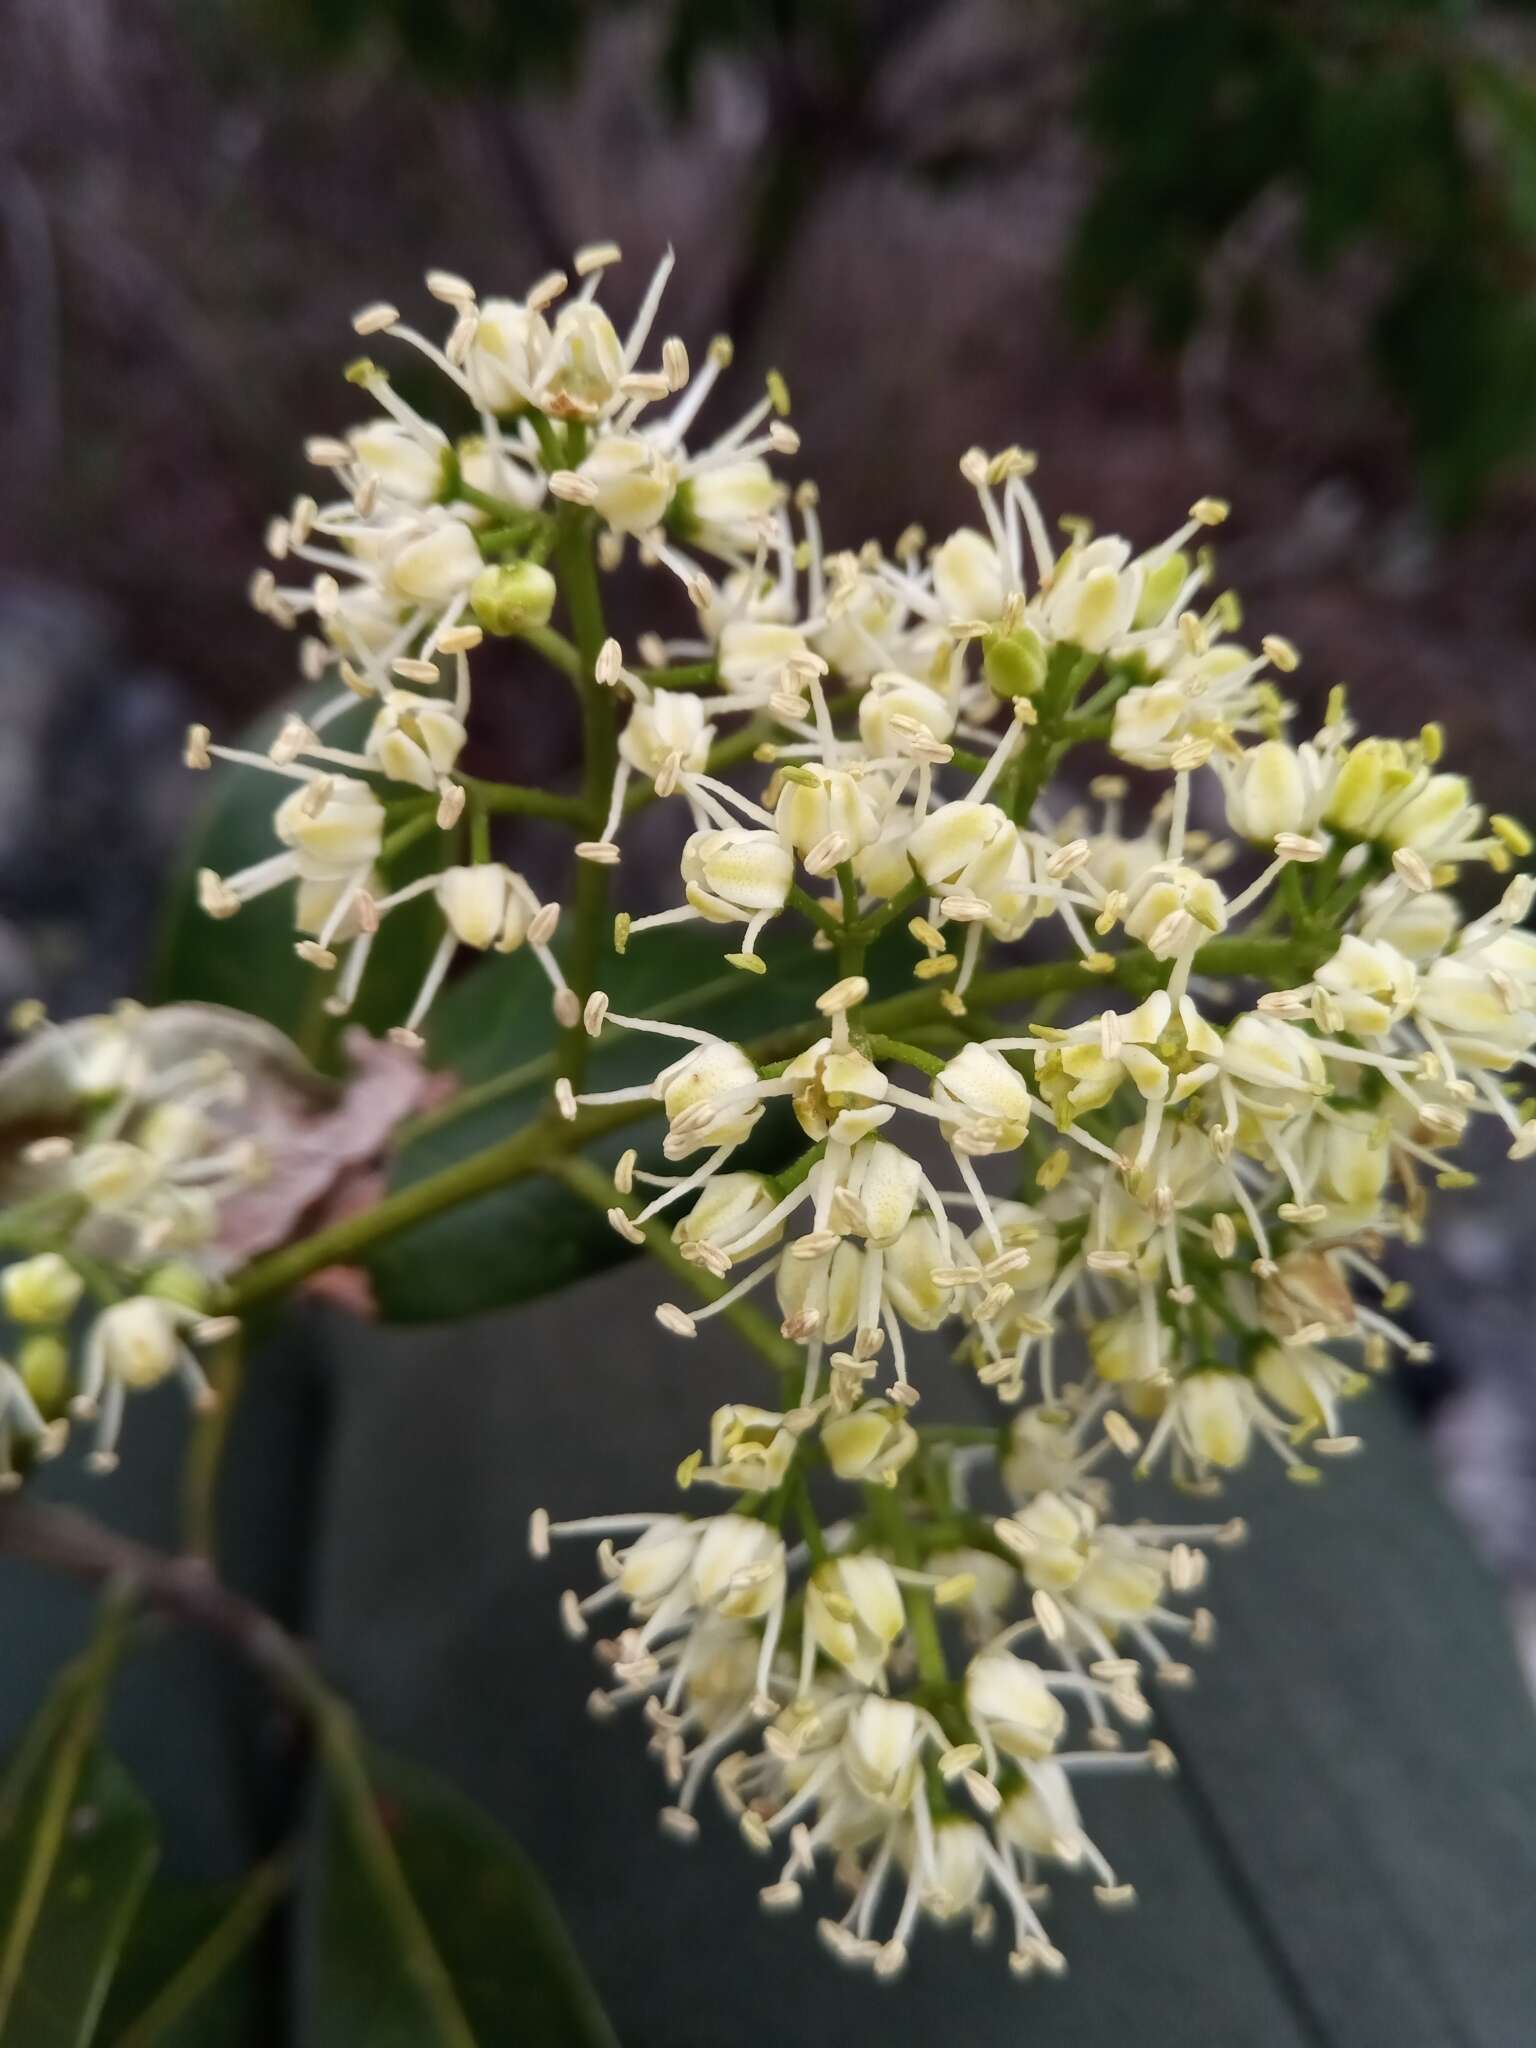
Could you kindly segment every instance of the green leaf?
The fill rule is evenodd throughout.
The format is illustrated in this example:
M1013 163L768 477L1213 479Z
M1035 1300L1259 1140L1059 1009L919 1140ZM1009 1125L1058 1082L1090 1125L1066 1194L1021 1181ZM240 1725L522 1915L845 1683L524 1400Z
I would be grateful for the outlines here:
M69 1676L56 1689L21 1746L0 1796L0 1921L11 1988L0 2019L0 2037L8 2048L84 2048L92 2039L128 1931L159 1854L155 1817L131 1780L110 1755L93 1747L80 1756L81 1716L95 1711L75 1677Z
M161 1882L151 1888L133 1925L102 2016L99 2040L113 2048L258 2048L275 2037L275 1997L257 1937L288 1882L286 1864L276 1861L259 1866L249 1877L218 1885L195 1886Z
M369 1260L381 1314L396 1321L442 1320L525 1302L620 1261L630 1250L588 1203L546 1179L514 1183L442 1214L379 1245ZM554 1075L548 991L535 961L523 953L484 961L438 1004L428 1034L428 1058L460 1075L466 1089L408 1139L397 1162L393 1185L404 1186L507 1137L548 1106ZM805 1019L817 993L837 976L831 956L804 942L765 952L770 972L757 978L725 965L719 933L662 932L637 939L609 963L603 980L617 1012L662 1014L734 1038L748 1038ZM591 1065L590 1086L603 1090L644 1082L685 1049L650 1036L608 1030ZM801 1145L786 1115L770 1112L739 1160L770 1171ZM641 1125L594 1149L594 1157L613 1161L628 1143L656 1143L655 1125Z
M287 884L258 898L228 920L211 919L197 903L196 876L203 867L225 876L281 851L272 829L273 813L294 785L257 769L216 763L200 825L192 836L172 891L151 988L153 1002L217 1002L265 1019L282 1029L318 1064L331 1065L341 1026L323 1011L334 978L300 960L294 952L293 885ZM353 1013L354 1020L377 1032L402 1020L442 929L430 896L390 913L375 943ZM405 851L389 869L390 886L400 886L441 860L444 836L433 832ZM327 728L326 739L341 747L358 746L366 732L371 713L361 704ZM241 740L241 745L264 754L287 712L287 708L258 722ZM290 708L308 716L331 692L316 685Z
M362 1795L375 1803L360 1827L354 1780L334 1765L327 1778L321 1829L318 1945L304 2036L318 2048L456 2048L521 2043L551 2048L616 2048L616 2039L537 1872L507 1836L453 1789L427 1772L371 1746L362 1748ZM383 1865L372 1829L377 1821L383 1826Z

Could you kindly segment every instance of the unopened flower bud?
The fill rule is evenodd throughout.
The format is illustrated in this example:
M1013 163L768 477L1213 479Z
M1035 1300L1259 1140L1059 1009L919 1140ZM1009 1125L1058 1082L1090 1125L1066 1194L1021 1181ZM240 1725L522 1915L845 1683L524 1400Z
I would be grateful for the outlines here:
M48 1251L9 1265L0 1275L0 1295L6 1314L14 1321L25 1324L63 1323L74 1312L84 1287L81 1277L62 1255Z
M470 602L476 619L487 632L500 636L514 635L525 628L546 626L552 614L557 591L555 579L542 565L527 561L487 566L479 571L470 587Z
M1048 663L1047 649L1038 632L1026 622L1008 633L1000 631L987 635L983 643L983 666L988 685L995 694L1004 698L1035 697L1044 685Z
M70 1352L68 1344L60 1337L50 1332L33 1331L27 1335L17 1351L17 1369L29 1394L45 1416L57 1412L63 1404L70 1378Z

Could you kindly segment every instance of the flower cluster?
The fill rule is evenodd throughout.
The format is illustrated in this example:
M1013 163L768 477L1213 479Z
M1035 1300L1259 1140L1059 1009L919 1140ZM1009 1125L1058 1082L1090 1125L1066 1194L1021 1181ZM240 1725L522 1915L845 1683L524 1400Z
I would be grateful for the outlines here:
M1429 1188L1465 1182L1454 1155L1474 1115L1498 1120L1516 1156L1536 1150L1536 1119L1520 1088L1536 1047L1536 958L1522 828L1479 807L1432 726L1404 742L1359 734L1339 688L1303 737L1283 692L1300 656L1282 636L1249 637L1208 545L1228 508L1207 497L1151 548L1042 512L1022 448L963 456L975 519L946 537L828 551L812 486L779 483L769 458L797 453L781 379L713 440L694 431L731 352L715 341L696 375L676 338L652 345L669 258L623 333L597 299L617 251L604 245L513 301L434 273L449 331L432 341L380 304L355 324L425 355L479 424L452 440L367 360L347 372L377 416L308 450L330 484L275 523L252 596L270 618L304 630L303 669L324 699L259 755L188 738L189 761L243 760L288 779L270 859L201 884L213 916L293 882L298 946L347 1009L390 909L430 891L443 936L399 1035L415 1044L456 949L536 952L562 1027L550 1157L627 1118L660 1120L659 1157L622 1157L608 1214L622 1237L654 1248L699 1298L657 1310L683 1340L718 1316L760 1335L779 1384L771 1405L723 1404L678 1482L723 1493L724 1508L533 1523L533 1537L594 1535L603 1586L563 1604L573 1634L604 1617L597 1712L639 1702L674 1795L665 1824L686 1838L709 1781L753 1848L782 1858L762 1898L788 1908L823 1855L851 1897L824 1934L844 1959L899 1970L920 1917L1007 1923L1018 1973L1063 1965L1040 1917L1042 1870L1083 1868L1107 1905L1131 1895L1081 1820L1073 1785L1086 1773L1170 1765L1147 1723L1146 1678L1180 1684L1212 1621L1187 1603L1233 1521L1168 1525L1125 1517L1111 1481L1165 1466L1186 1490L1208 1496L1261 1444L1302 1484L1358 1447L1343 1410L1395 1351L1418 1357L1387 1248L1421 1233ZM676 897L612 924L615 957L684 922L721 927L731 969L789 977L810 950L827 968L799 1026L739 1044L681 1016L618 1009L595 969L630 816L658 799L680 820ZM581 794L522 791L464 775L473 655L486 635L518 637L570 675L589 744ZM544 817L572 833L574 937L557 960L554 910L491 853L489 818L506 810ZM939 1331L1004 1412L986 1425L921 1424L917 1335ZM598 576L633 552L658 574L660 630L624 647L603 629ZM618 1090L591 1085L598 1040L659 1038L655 1074ZM1466 868L1507 880L1470 919L1450 891ZM432 871L402 882L394 862L436 833ZM325 736L361 700L369 723L357 747Z
M14 1257L0 1272L0 1311L11 1328L0 1370L0 1487L20 1483L15 1463L51 1457L64 1445L72 1418L95 1423L90 1469L111 1471L128 1396L179 1378L196 1408L214 1399L198 1353L236 1331L236 1319L213 1313L222 1218L265 1177L265 1153L251 1134L250 1094L263 1068L278 1060L302 1081L303 1065L275 1032L232 1013L193 1008L148 1010L124 1002L113 1013L55 1025L36 1004L23 1005L13 1019L24 1040L0 1065L0 1240Z

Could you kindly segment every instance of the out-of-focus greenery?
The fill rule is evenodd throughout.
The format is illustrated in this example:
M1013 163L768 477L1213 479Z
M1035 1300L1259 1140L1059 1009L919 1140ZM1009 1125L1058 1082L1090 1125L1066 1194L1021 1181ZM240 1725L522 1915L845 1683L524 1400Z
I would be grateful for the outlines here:
M1210 262L1253 223L1263 202L1289 197L1295 220L1285 248L1322 278L1345 252L1362 252L1379 278L1366 340L1377 374L1411 432L1428 496L1446 519L1464 517L1494 474L1536 447L1536 12L1526 0L1095 0L1060 7L1061 33L1078 55L1077 119L1097 150L1098 177L1073 239L1063 283L1070 309L1089 331L1132 303L1167 347L1185 344L1206 318ZM322 59L393 58L440 86L515 91L577 76L594 23L609 14L649 12L659 23L656 87L681 116L704 60L723 54L763 68L773 115L758 192L765 213L748 237L771 254L788 238L784 220L805 198L808 135L857 129L862 94L891 46L938 26L943 0L262 0L292 48ZM1040 36L1040 8L1006 7L977 34ZM1240 293L1238 334L1261 329L1267 306L1261 265ZM967 155L957 175L988 176L1007 147L994 141Z
M1486 479L1536 444L1536 81L1501 41L1531 9L1454 0L1109 0L1099 9L1097 45L1080 102L1081 118L1103 155L1103 175L1079 226L1067 282L1073 308L1091 325L1134 297L1167 343L1184 341L1203 317L1202 272L1210 254L1268 194L1286 191L1296 200L1299 254L1319 272L1352 247L1370 251L1386 274L1369 335L1378 373L1411 427L1431 497L1447 517L1466 513ZM1256 322L1265 312L1260 283L1247 310Z

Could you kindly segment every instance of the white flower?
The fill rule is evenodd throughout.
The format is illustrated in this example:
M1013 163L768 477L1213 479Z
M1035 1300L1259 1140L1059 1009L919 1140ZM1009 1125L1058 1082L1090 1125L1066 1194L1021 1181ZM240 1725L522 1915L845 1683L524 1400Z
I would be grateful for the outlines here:
M783 910L794 878L793 855L773 831L743 827L711 829L691 835L683 850L681 868L687 900L700 915L713 921L730 922Z
M520 410L527 403L537 365L543 358L549 346L549 328L542 315L508 298L490 298L479 304L473 339L463 365L477 406L500 416Z
M444 482L448 449L447 439L434 430L419 431L388 419L378 419L352 429L346 437L354 456L365 472L377 479L380 487L392 497L420 509L436 501Z
M679 1515L656 1517L620 1555L616 1582L633 1608L640 1612L653 1608L678 1586L690 1567L703 1525Z
M1412 963L1384 939L1368 941L1354 934L1344 934L1335 955L1317 971L1316 983L1327 991L1337 1016L1337 1029L1359 1036L1375 1036L1387 1032L1411 1010L1417 990L1417 977Z
M775 825L787 845L802 856L833 838L840 844L839 859L851 858L878 837L881 821L867 782L846 770L805 763L786 773L774 814Z
M1235 1081L1258 1093L1263 1104L1300 1111L1327 1093L1328 1085L1325 1061L1314 1040L1301 1028L1264 1012L1247 1012L1237 1018L1227 1031L1221 1054L1223 1070Z
M1315 750L1305 745L1299 748L1273 738L1244 751L1224 775L1228 822L1239 837L1270 846L1280 834L1304 835L1313 831L1323 794L1323 770Z
M691 1590L699 1606L734 1620L758 1620L783 1601L785 1578L784 1543L771 1528L747 1514L714 1517L703 1524L689 1568Z
M547 347L542 352L528 398L556 418L594 419L607 412L627 371L623 346L609 316L594 303L579 301L566 305L556 318Z
M897 674L887 673L875 676L870 688L859 700L859 732L866 749L875 758L909 754L924 740L946 742L955 728L956 708L938 691L925 683ZM916 734L910 729L914 726L922 730Z
M804 661L810 649L798 626L768 619L746 618L729 620L720 631L717 648L717 666L722 684L731 694L747 701L762 701L779 688L787 666Z
M493 949L507 954L518 949L525 940L531 915L525 883L509 869L498 862L446 868L436 877L435 894L448 927L459 942L481 951Z
M404 691L392 691L373 722L366 745L366 755L387 777L428 790L436 789L456 763L467 739L463 721L449 703Z
M1154 959L1167 960L1193 950L1226 928L1226 908L1222 890L1214 880L1184 865L1165 864L1145 875L1135 889L1124 923L1128 935L1143 942Z
M1000 840L1010 844L1016 842L1016 827L997 805L960 800L940 806L911 834L907 849L912 864L930 887L947 888L960 882L969 868Z
M937 1329L950 1312L950 1300L947 1290L936 1281L933 1274L947 1263L935 1222L925 1214L915 1215L883 1255L883 1284L886 1298L903 1323L922 1332Z
M758 1492L770 1491L782 1482L795 1455L795 1437L785 1427L783 1414L743 1404L730 1404L716 1409L711 1422L709 1464L698 1468L696 1476L739 1489Z
M730 552L750 538L775 511L784 493L765 462L756 457L742 460L711 463L688 471L684 485L688 531L701 546L713 552Z
M888 1562L872 1554L854 1554L828 1560L815 1568L806 1587L806 1621L820 1649L860 1684L875 1685L880 1681L890 1651L905 1626L905 1612L899 1585Z
M600 519L616 533L644 534L662 521L676 485L677 470L652 443L642 435L600 436L582 462L579 474L595 493L591 501Z
M1096 1518L1093 1510L1085 1501L1053 1492L1041 1492L1016 1511L1011 1521L1027 1540L1020 1569L1031 1586L1058 1594L1074 1586L1085 1567Z
M925 1741L925 1727L916 1709L908 1702L871 1694L862 1698L849 1717L840 1748L841 1762L854 1789L873 1806L900 1811L908 1805L918 1784L920 1755Z
M763 1103L757 1099L758 1077L753 1063L738 1046L715 1039L698 1047L660 1075L655 1086L671 1127L667 1141L668 1157L678 1159L704 1147L733 1147L741 1143L763 1114Z
M1095 1372L1102 1379L1115 1385L1166 1378L1173 1358L1174 1333L1158 1318L1134 1310L1092 1322L1087 1329L1087 1341Z
M619 738L619 750L625 762L652 781L675 756L685 772L695 773L704 770L715 731L702 698L690 692L657 692L649 701L636 704Z
M1410 849L1431 860L1454 857L1455 848L1481 825L1483 812L1472 803L1471 791L1465 777L1444 773L1430 776L1421 790L1402 805L1394 808L1380 831L1388 846Z
M1187 1375L1177 1383L1170 1405L1180 1439L1199 1468L1211 1466L1230 1471L1246 1463L1252 1440L1251 1390L1247 1381L1235 1373L1217 1370L1202 1370Z
M950 535L933 553L932 570L935 593L947 619L954 621L994 620L1001 615L1009 594L1004 567L993 544L977 530L963 527Z
M1058 573L1042 600L1043 613L1055 637L1094 652L1103 652L1130 630L1135 618L1141 590L1143 572L1139 562L1132 562L1130 544L1118 536L1106 535L1068 551L1058 566Z
M436 609L445 606L467 591L484 566L474 534L463 521L445 516L438 521L423 524L420 530L389 556L387 568L388 587L394 595L410 603Z
M1258 1385L1274 1404L1310 1430L1324 1432L1330 1439L1338 1435L1337 1401L1361 1394L1369 1383L1364 1376L1315 1346L1299 1345L1284 1346L1268 1345L1255 1356L1254 1369Z
M864 1141L855 1149L845 1187L856 1198L862 1219L862 1234L870 1245L893 1245L910 1222L922 1181L921 1163L898 1147L878 1138Z
M761 1174L744 1171L718 1174L706 1183L691 1211L674 1226L673 1239L681 1248L714 1243L729 1244L737 1259L757 1255L779 1241L783 1233L783 1221L761 1228L776 1206L776 1195Z
M829 1465L837 1478L851 1482L894 1484L896 1475L908 1464L918 1449L918 1435L900 1408L871 1401L840 1417L831 1417L821 1426L821 1440Z
M965 1713L983 1741L1009 1757L1036 1759L1048 1756L1057 1746L1066 1728L1066 1712L1041 1668L1005 1652L985 1651L972 1660L965 1674Z
M802 1129L814 1140L831 1139L841 1144L853 1144L887 1121L895 1112L884 1101L891 1085L887 1076L867 1055L832 1038L823 1038L798 1055L784 1069L784 1079L791 1084L793 1109Z
M1413 1013L1442 1032L1460 1063L1497 1072L1506 1070L1536 1044L1536 1014L1525 1002L1512 1001L1477 954L1465 959L1449 954L1434 961L1421 978Z
M295 870L304 880L325 881L351 877L370 868L382 846L385 819L382 805L367 784L349 776L323 777L299 788L279 805L274 821L276 836L293 853Z
M970 1150L1009 1151L1019 1148L1026 1136L1033 1101L1024 1080L1002 1055L974 1041L947 1062L933 1082L933 1100L939 1108L946 1135L963 1137Z

